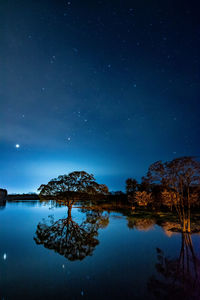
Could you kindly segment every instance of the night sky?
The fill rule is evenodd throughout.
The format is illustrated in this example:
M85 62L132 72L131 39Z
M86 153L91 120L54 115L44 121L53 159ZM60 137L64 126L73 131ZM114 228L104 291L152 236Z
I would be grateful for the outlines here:
M200 154L200 123L199 119L200 107L200 26L198 1L159 1L143 0L132 1L120 0L94 1L73 0L69 1L55 0L42 1L22 0L1 0L0 5L0 165L0 186L8 189L8 192L33 192L42 184L55 177L76 170L84 170L95 175L98 182L107 184L111 191L124 189L127 177L134 177L139 180L146 172L150 164L158 160L169 160L179 156Z

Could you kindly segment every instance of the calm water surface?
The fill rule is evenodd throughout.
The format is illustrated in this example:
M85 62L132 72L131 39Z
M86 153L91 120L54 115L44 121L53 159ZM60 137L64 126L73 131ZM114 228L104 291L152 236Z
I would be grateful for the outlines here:
M38 201L28 202L9 202L0 212L0 299L132 299L179 299L181 294L182 299L200 299L198 275L199 271L200 242L199 235L192 235L192 240L178 233L174 234L167 230L169 224L163 227L154 224L154 220L135 219L116 212L116 213L84 211L77 207L73 207L71 214L66 207L55 207L52 203L42 204ZM183 265L186 269L187 277L183 271Z

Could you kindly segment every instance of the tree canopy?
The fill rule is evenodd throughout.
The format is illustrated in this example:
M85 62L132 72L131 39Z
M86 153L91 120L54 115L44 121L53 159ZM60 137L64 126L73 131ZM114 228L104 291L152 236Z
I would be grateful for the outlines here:
M182 225L183 232L191 232L190 219L190 208L194 206L199 206L200 192L200 162L193 157L180 157L166 162L158 161L150 165L146 177L143 177L140 185L135 180L129 178L126 182L127 197L132 199L133 203L140 206L147 206L158 207L163 206L170 207L171 210L175 208L178 214L178 216Z
M75 192L93 194L108 194L109 191L107 186L103 184L98 184L95 179L93 174L88 174L87 172L83 171L76 171L72 172L67 175L61 175L51 180L46 184L42 184L38 189L40 197L41 196L58 196L64 194L62 193L71 192Z

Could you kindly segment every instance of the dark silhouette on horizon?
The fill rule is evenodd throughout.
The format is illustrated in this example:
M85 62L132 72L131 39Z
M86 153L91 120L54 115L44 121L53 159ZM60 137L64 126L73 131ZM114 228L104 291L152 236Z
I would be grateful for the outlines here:
M6 205L7 191L6 189L0 189L0 209L4 208Z
M76 192L80 193L97 194L108 194L108 189L106 185L102 184L98 184L95 179L93 174L88 174L87 172L83 171L75 171L73 172L72 172L67 175L61 175L49 181L48 184L42 184L38 189L40 197L41 196L59 196L67 192Z

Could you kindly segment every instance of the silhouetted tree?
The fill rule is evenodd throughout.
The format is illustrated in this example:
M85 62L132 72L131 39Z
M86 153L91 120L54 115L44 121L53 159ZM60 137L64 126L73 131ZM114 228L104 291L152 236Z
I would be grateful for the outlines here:
M146 192L148 193L152 192L152 186L147 178L143 176L140 185L138 182L137 186L137 190L141 192L145 191Z
M135 194L137 190L137 184L138 184L136 180L137 179L128 178L126 181L126 190L128 201L133 205L135 201Z
M86 188L86 192L89 194L90 194L96 195L98 193L103 195L107 195L109 194L109 190L107 186L104 184L99 184L95 182L94 181L91 185Z
M0 187L0 202L4 202L7 196L7 190L5 189L1 189Z
M137 181L136 179L128 178L126 181L126 193L129 195L131 195L135 193L137 188Z
M111 193L112 195L121 196L125 195L124 192L120 191L115 191Z
M67 175L61 175L56 178L49 181L48 184L42 184L38 189L40 197L41 196L59 196L67 192L77 192L81 193L98 194L98 193L103 194L108 194L108 190L107 186L102 184L98 184L95 180L94 176L91 174L89 174L84 171L77 171L70 173Z

